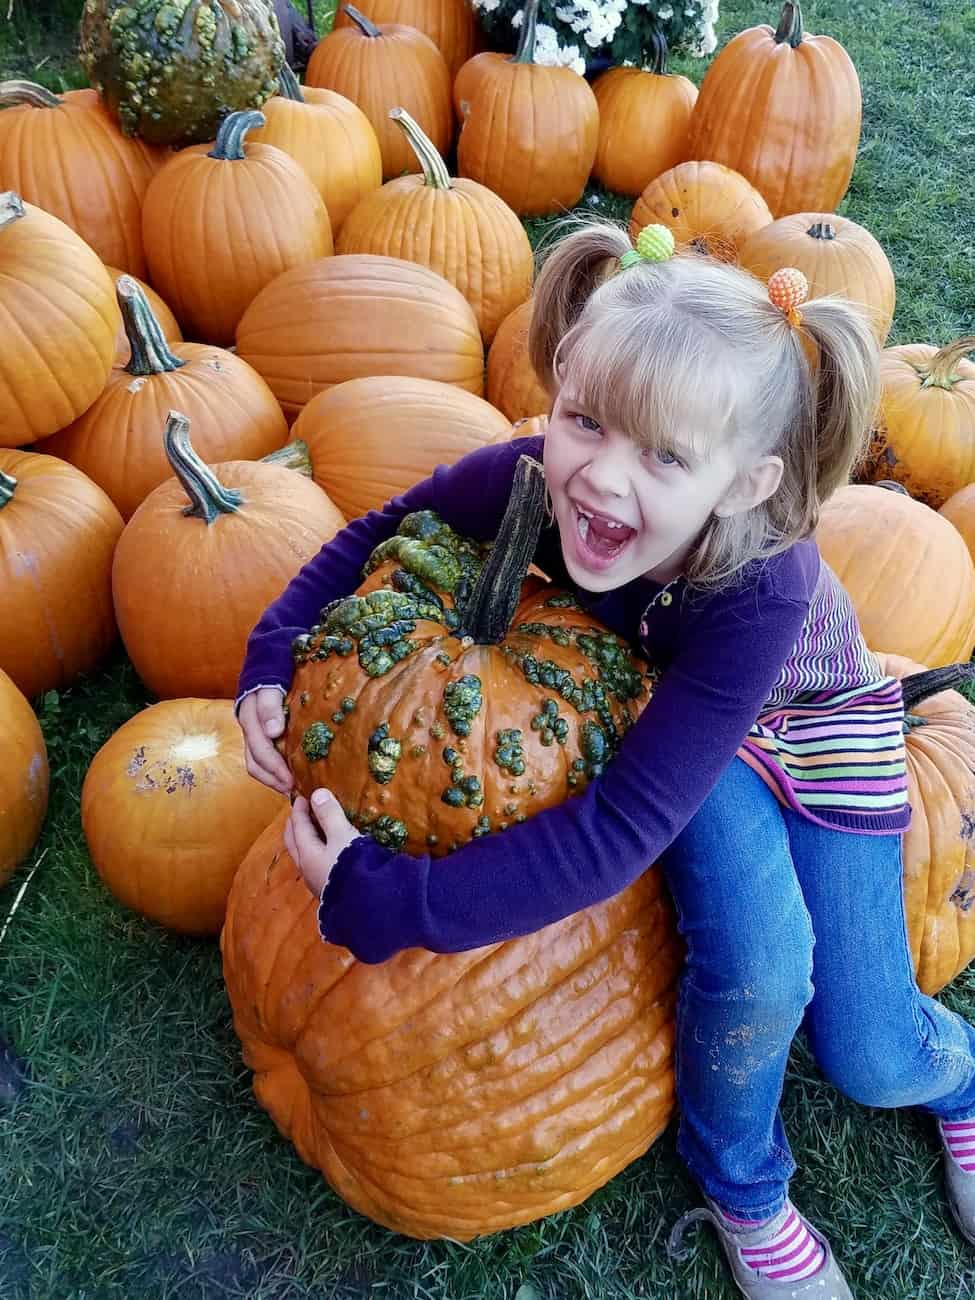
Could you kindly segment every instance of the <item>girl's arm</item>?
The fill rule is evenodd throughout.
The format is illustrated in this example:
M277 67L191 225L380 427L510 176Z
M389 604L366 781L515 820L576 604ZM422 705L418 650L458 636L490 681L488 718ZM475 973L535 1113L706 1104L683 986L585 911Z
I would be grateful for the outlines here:
M362 836L341 852L322 895L318 921L324 938L349 948L360 961L382 962L403 948L422 947L441 952L460 951L526 934L619 892L649 867L679 834L709 794L757 718L802 627L808 603L750 589L740 594L712 599L701 614L689 618L677 654L605 772L581 794L512 828L477 839L449 856L434 859L393 853Z

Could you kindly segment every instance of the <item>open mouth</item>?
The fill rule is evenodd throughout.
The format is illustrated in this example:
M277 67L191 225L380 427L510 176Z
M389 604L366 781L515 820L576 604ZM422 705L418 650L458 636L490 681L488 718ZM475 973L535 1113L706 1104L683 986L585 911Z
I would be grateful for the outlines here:
M616 560L636 535L636 530L622 524L618 524L593 516L574 505L576 520L576 531L583 560L597 567L604 567Z

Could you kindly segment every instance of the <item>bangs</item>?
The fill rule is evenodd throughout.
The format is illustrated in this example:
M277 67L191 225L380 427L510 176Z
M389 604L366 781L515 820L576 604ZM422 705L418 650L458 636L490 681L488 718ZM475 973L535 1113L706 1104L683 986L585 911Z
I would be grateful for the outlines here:
M734 429L741 386L729 348L718 332L682 313L629 305L602 309L591 323L583 317L563 338L555 358L555 379L578 403L582 410L604 426L624 431L641 448L669 451L685 449L699 460L708 460L717 439Z

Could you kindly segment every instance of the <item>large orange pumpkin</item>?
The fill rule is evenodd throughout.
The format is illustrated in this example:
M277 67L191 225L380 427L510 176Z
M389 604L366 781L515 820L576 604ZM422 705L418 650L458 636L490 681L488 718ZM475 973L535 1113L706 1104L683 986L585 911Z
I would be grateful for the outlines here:
M403 258L428 266L456 286L472 306L485 344L490 344L502 320L530 294L534 259L525 227L507 204L489 189L475 181L462 178L452 179L440 154L404 109L395 107L389 116L400 126L420 162L423 174L398 177L365 197L349 215L337 244L338 253L369 253Z
M76 468L50 455L0 449L0 666L29 698L49 689L63 687L94 668L114 643L117 631L111 599L111 560L124 523L119 513L104 491Z
M92 862L109 891L126 906L175 931L194 935L217 934L222 926L231 880L249 846L287 803L284 797L248 777L244 764L243 740L230 700L190 699L163 701L137 713L111 736L94 757L83 782L80 815Z
M196 696L234 698L248 636L266 607L279 596L294 576L346 522L319 486L288 468L256 461L233 460L209 468L191 448L186 417L171 412L161 439L174 475L153 490L128 522L116 549L112 577L116 613L123 644L140 678L160 697Z
M363 254L330 257L285 273L260 293L239 323L236 352L265 378L288 418L293 419L316 394L345 380L379 374L397 374L434 379L453 384L479 395L483 392L484 357L482 341L474 312L461 293L438 274L409 260Z
M40 833L48 803L49 769L46 747L39 723L27 700L8 675L0 668L0 716L3 728L3 749L0 764L0 888L6 883L16 868L29 854Z
M106 491L127 520L152 489L173 473L163 446L162 432L169 409L182 410L193 422L198 448L206 459L257 458L282 445L287 436L287 424L273 395L259 375L235 354L215 346L192 343L167 343L143 292L131 277L123 277L116 288L132 355L125 369L114 369L103 392L80 419L48 440L52 452L78 466Z
M292 435L308 445L315 480L348 518L365 514L431 474L438 464L452 464L477 447L511 438L511 422L483 399L452 385L432 380L400 376L375 376L348 381L330 388L308 403L293 426Z
M185 332L205 342L223 345L232 344L237 323L256 294L283 271L332 253L333 245L329 217L322 197L298 162L273 145L244 142L249 128L266 122L262 113L250 110L229 114L223 121L214 145L197 145L177 152L156 175L147 190L143 208L143 235L151 282L171 307Z
M742 176L721 164L705 161L681 163L650 182L635 203L630 217L629 230L633 241L646 224L663 224L671 230L676 244L728 261L736 261L740 247L748 237L771 222L771 213L761 194Z
M549 412L551 399L532 366L528 352L528 335L532 311L532 300L528 299L514 310L502 323L489 350L487 365L487 399L514 422Z
M369 0L369 17L374 24L399 24L415 28L430 38L444 57L452 81L460 67L475 52L476 22L471 0ZM335 19L334 28L350 27L354 21L346 11L346 6L340 6Z
M77 418L102 391L112 366L118 317L111 278L96 254L64 223L10 191L0 195L0 447L21 446L50 434Z
M970 554L975 562L975 481L952 495L941 508L939 513L951 523L961 535L967 546Z
M854 65L843 47L830 37L805 34L798 0L785 0L777 29L762 24L738 34L720 51L706 71L691 118L686 158L719 162L741 173L762 193L775 217L806 211L832 212L844 194L851 176L859 142L862 110L859 81Z
M892 653L936 667L970 659L975 644L975 567L961 536L944 517L902 492L871 485L850 485L839 489L825 502L815 537L821 553L849 593L868 646L875 651Z

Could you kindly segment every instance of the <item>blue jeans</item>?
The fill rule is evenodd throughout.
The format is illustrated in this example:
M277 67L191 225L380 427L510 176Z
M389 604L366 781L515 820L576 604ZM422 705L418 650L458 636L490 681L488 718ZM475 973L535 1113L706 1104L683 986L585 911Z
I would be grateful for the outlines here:
M680 1111L678 1150L707 1196L731 1213L754 1218L771 1216L782 1206L795 1168L778 1108L791 1041L802 1022L821 1073L842 1092L863 1104L880 1107L921 1105L943 1119L975 1116L975 1029L917 989L906 933L900 835L872 836L826 829L782 806L761 779L736 757L699 811L661 859L688 949L677 1012L677 1092Z

